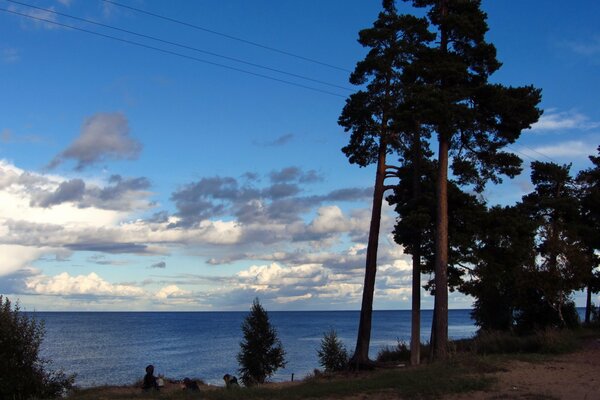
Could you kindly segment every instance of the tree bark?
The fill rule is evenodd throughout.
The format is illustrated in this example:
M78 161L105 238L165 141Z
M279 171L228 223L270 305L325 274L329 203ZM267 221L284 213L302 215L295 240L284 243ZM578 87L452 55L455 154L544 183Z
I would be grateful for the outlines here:
M451 133L447 127L447 121L443 121L438 128L439 149L438 156L438 169L436 197L437 201L435 251L435 318L432 325L432 358L442 360L447 359L448 331L448 278L447 274L448 262L448 210L447 187L449 147ZM444 53L448 53L448 33L443 20L448 16L448 0L441 0L441 11L442 22L440 26L440 50ZM441 84L444 91L446 85L443 78Z
M586 302L585 317L585 321L583 322L587 325L590 324L591 311L592 303L592 296L591 285L592 284L588 283L587 288Z
M415 234L413 242L412 269L412 287L411 322L410 365L420 365L420 341L421 305L421 247L422 243L421 236L421 231ZM413 199L418 200L420 196L421 179L420 162L421 155L420 148L420 139L417 134L413 146L413 180L412 184L413 188Z
M379 236L384 188L386 152L387 144L382 140L380 144L373 198L372 212L367 249L365 273L360 319L356 346L354 354L350 361L350 367L354 369L362 369L371 368L372 364L368 354L369 352L372 318L374 292L377 263L378 242Z
M435 266L435 317L432 328L432 346L434 359L443 360L447 358L448 333L448 277L447 273L448 263L448 214L447 191L448 158L449 144L448 135L441 133L439 136L439 155L437 187L437 201L436 232L435 245L436 243Z

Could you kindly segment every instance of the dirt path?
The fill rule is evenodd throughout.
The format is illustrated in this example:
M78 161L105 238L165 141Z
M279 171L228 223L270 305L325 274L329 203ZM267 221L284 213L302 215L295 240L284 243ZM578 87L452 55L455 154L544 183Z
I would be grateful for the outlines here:
M499 381L490 392L478 392L455 396L447 396L446 400L520 399L537 400L547 399L586 400L600 400L600 340L596 340L587 344L583 350L570 354L558 356L549 361L541 363L533 363L518 361L512 361L506 365L506 372L500 372L493 374Z

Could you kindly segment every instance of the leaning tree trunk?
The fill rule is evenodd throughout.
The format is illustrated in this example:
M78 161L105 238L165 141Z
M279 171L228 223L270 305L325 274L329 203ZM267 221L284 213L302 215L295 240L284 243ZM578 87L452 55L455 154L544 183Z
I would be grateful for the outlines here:
M365 275L359 326L355 351L350 361L350 367L354 369L361 369L370 368L372 363L369 358L369 351L372 319L373 303L375 284L378 242L379 236L384 188L384 182L386 170L386 145L382 139L380 144L373 198L372 213L367 249Z
M448 156L449 143L448 142L448 136L444 134L439 134L439 160L437 186L437 204L435 250L435 299L434 318L432 326L432 358L442 360L447 358L448 334L448 277L447 273L448 261L448 215L447 192Z

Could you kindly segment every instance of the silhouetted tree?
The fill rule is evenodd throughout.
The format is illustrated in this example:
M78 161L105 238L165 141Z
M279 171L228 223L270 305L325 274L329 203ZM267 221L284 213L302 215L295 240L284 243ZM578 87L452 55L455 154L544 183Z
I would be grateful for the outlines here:
M393 0L383 0L383 9L372 28L362 30L359 34L359 43L370 49L365 59L359 62L350 77L350 83L357 85L366 85L365 89L351 95L347 100L338 122L347 131L351 132L350 143L342 149L351 162L362 167L375 163L376 169L372 208L372 212L366 258L365 275L357 342L351 361L354 369L371 366L368 354L370 340L373 300L376 272L377 254L382 204L385 190L391 187L384 184L385 178L393 176L396 168L386 165L387 153L400 151L408 146L412 126L408 126L401 120L410 114L404 94L407 90L408 81L403 81L403 70L406 65L411 63L422 42L433 37L427 31L424 20L411 16L398 16Z
M535 187L535 191L525 196L523 202L538 223L536 245L537 260L534 272L537 279L536 287L540 292L544 301L554 310L562 326L567 325L563 313L563 309L572 291L581 288L585 275L585 269L589 266L588 251L580 236L580 217L575 184L573 179L570 175L570 165L562 165L536 161L531 164L531 180Z
M0 399L24 400L32 398L53 398L60 397L73 386L74 376L67 376L61 371L51 371L47 369L48 362L40 357L39 352L44 333L43 324L29 318L20 311L18 305L12 306L10 300L0 295Z
M243 338L237 358L240 366L239 370L242 382L247 386L265 383L265 378L269 377L280 368L284 368L286 364L284 351L275 329L271 324L267 313L260 303L258 299L254 299L250 312L242 324Z
M337 335L336 331L332 329L324 334L324 336L321 341L320 347L317 351L320 365L324 368L326 372L336 372L345 370L348 365L348 356L347 351L344 345Z
M600 291L600 273L594 271L600 264L600 258L597 254L600 249L600 145L597 150L599 156L590 156L589 158L593 166L580 172L577 176L578 196L580 200L581 210L581 236L587 248L590 262L589 266L587 270L584 284L587 292L586 300L585 323L589 325L592 306L591 298L593 293Z
M469 273L469 277L461 287L461 291L471 296L475 299L472 311L472 317L481 330L511 330L514 326L514 316L519 306L518 298L523 285L523 272L535 263L535 223L524 210L521 205L509 207L503 207L497 206L490 208L478 222L478 232L476 236L474 253L472 262L473 266Z
M512 177L519 173L521 161L516 155L501 151L503 147L515 141L523 130L539 119L540 112L536 107L540 100L540 91L530 86L514 88L488 83L488 78L502 65L497 61L495 47L484 40L487 31L486 14L480 10L480 0L405 0L410 2L416 7L428 7L427 22L436 35L428 44L428 48L420 53L406 70L405 74L413 80L422 83L411 88L415 93L412 97L420 99L421 111L418 122L437 134L438 144L438 168L436 188L435 304L432 347L436 358L444 359L447 355L448 325L448 168L452 157L452 169L460 184L472 184L476 190L482 190L487 181L500 182L499 173Z

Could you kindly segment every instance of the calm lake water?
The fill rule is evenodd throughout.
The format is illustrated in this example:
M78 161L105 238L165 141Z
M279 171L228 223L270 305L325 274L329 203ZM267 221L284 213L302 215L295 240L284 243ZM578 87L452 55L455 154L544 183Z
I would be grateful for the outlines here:
M236 357L242 335L241 324L248 312L115 312L37 312L32 314L36 319L45 321L46 333L42 348L42 356L52 360L54 368L62 368L66 373L77 373L76 384L83 387L107 384L130 384L143 377L146 364L155 364L155 372L171 378L196 377L212 384L222 384L222 376L227 373L238 375ZM323 333L331 328L335 330L351 352L354 348L359 317L359 311L326 311L322 312L269 312L271 322L276 328L286 352L287 366L273 377L274 381L290 380L292 373L301 378L319 367L317 352ZM408 341L410 334L410 311L374 311L370 354L373 359L382 347L395 345L398 340ZM451 338L463 338L472 336L477 331L470 317L470 310L449 310L449 334ZM422 313L422 340L427 341L430 331L432 312L427 310Z

